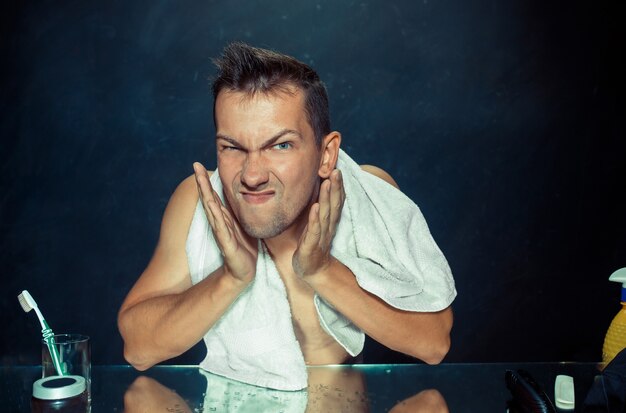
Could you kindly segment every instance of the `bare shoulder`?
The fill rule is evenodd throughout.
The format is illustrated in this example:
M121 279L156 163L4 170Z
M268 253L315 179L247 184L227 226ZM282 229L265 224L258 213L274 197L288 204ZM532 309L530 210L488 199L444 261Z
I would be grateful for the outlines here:
M361 165L361 169L371 174L380 178L395 187L399 188L398 184L395 181L387 172L380 168L372 165Z
M198 191L194 174L192 174L184 179L177 187L171 197L170 202L175 201L185 201L189 202L190 198L197 202L198 196ZM207 171L209 176L209 177L213 175L213 171Z
M148 265L127 296L120 311L124 310L145 299L162 295L182 292L191 286L185 248L188 234L199 196L194 174L183 180L177 187L170 198L162 218L159 239L154 253Z
M163 217L160 242L168 240L171 235L186 236L190 224L192 219L199 196L198 190L194 173L183 180L178 186L172 195L169 201ZM208 170L209 177L213 172ZM164 235L166 239L163 239Z

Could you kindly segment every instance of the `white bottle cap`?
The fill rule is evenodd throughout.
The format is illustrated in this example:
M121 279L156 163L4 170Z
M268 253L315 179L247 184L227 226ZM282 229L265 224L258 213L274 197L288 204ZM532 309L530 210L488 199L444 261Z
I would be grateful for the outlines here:
M619 282L622 283L622 291L621 300L622 302L626 302L626 267L624 267L613 272L609 278L609 281Z
M557 408L564 410L574 410L575 406L575 393L574 382L573 377L565 375L557 375L555 382L555 400Z
M60 376L55 375L40 379L34 382L33 387L33 397L44 400L55 400L64 399L76 396L84 392L86 388L86 382L83 377L74 375Z

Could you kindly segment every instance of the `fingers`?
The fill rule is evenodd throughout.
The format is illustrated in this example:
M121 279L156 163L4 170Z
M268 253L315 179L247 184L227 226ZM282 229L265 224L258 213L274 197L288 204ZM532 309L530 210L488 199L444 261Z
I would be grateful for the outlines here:
M316 247L321 247L324 249L328 249L335 233L338 222L340 219L345 197L341 174L339 170L335 170L328 179L324 180L320 187L319 201L310 208L307 226L304 231L303 246L308 249Z
M204 202L208 194L211 194L212 189L208 175L208 173L202 164L196 161L193 165L195 178L200 198Z
M318 259L319 255L321 230L319 221L320 207L320 203L314 203L310 209L307 224L304 229L296 250L292 258L292 265L295 273L301 276L307 275L311 272L311 268L315 269L319 268L320 264Z
M233 237L234 233L232 221L228 212L222 203L218 195L211 186L208 173L202 164L195 162L193 166L200 199L204 208L206 216L219 244L223 246Z
M340 219L345 197L342 178L340 170L334 170L330 177L322 182L317 203L313 204L310 209L307 224L300 239L297 249L292 259L292 264L295 272L301 276L313 274L327 267L331 260L330 251L333 238L335 234L337 225Z
M303 248L303 252L309 253L318 247L321 237L321 230L319 217L320 213L320 204L316 202L311 208L309 212L308 222L306 227L304 230L304 236L301 248Z
M202 164L196 161L193 165L195 177L199 192L200 196L203 198L211 197L215 201L214 191L210 183L209 175L207 171Z
M340 219L345 197L341 172L338 170L334 170L328 179L323 182L320 189L320 194L319 198L320 208L319 218L321 230L321 239L330 243L334 236L338 222Z
M198 190L199 196L210 220L213 218L214 220L215 211L211 212L211 205L217 202L216 201L213 192L214 192L210 183L208 173L204 167L200 163L196 162L193 164L194 170L195 178Z
M331 174L330 178L331 180L331 185L329 201L330 205L329 228L331 228L331 236L333 236L338 222L340 218L345 198L345 194L341 171L335 169Z
M322 183L320 187L319 202L319 211L318 218L320 226L320 235L322 240L325 240L329 231L330 216L331 212L330 203L331 181L330 179L325 179Z

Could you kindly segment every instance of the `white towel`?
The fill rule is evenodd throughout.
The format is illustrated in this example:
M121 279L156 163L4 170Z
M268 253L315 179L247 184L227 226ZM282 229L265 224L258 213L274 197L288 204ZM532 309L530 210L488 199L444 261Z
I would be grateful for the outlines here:
M293 391L285 391L265 388L246 384L206 372L200 369L200 373L206 378L207 386L203 402L200 411L208 412L248 413L267 412L302 413L306 411L308 399L307 390Z
M351 270L360 286L397 308L410 311L433 312L448 307L456 295L455 285L447 261L433 240L419 208L399 190L380 179L364 171L344 152L340 151L337 167L342 172L346 198L330 253ZM269 254L260 241L255 279L204 337L208 354L199 366L211 372L251 384L283 390L298 390L306 387L307 374L303 356L293 330L290 309L284 285ZM198 202L189 233L186 247L191 278L194 284L200 281L224 263L214 240L201 203ZM364 333L320 297L316 295L314 299L321 325L333 337L354 357L363 350ZM217 169L211 178L211 185L224 201L223 189Z

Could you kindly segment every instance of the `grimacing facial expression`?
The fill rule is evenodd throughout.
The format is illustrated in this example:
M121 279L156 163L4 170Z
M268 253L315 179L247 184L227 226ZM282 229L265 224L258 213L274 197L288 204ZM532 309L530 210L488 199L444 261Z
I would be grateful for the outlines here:
M294 225L302 223L308 217L308 207L317 199L319 187L319 171L321 153L316 144L314 134L305 112L303 94L300 90L293 88L291 93L280 91L269 94L258 93L251 96L243 92L223 91L217 96L215 108L217 157L219 173L224 189L225 196L230 208L245 232L254 238L265 239L275 237Z

